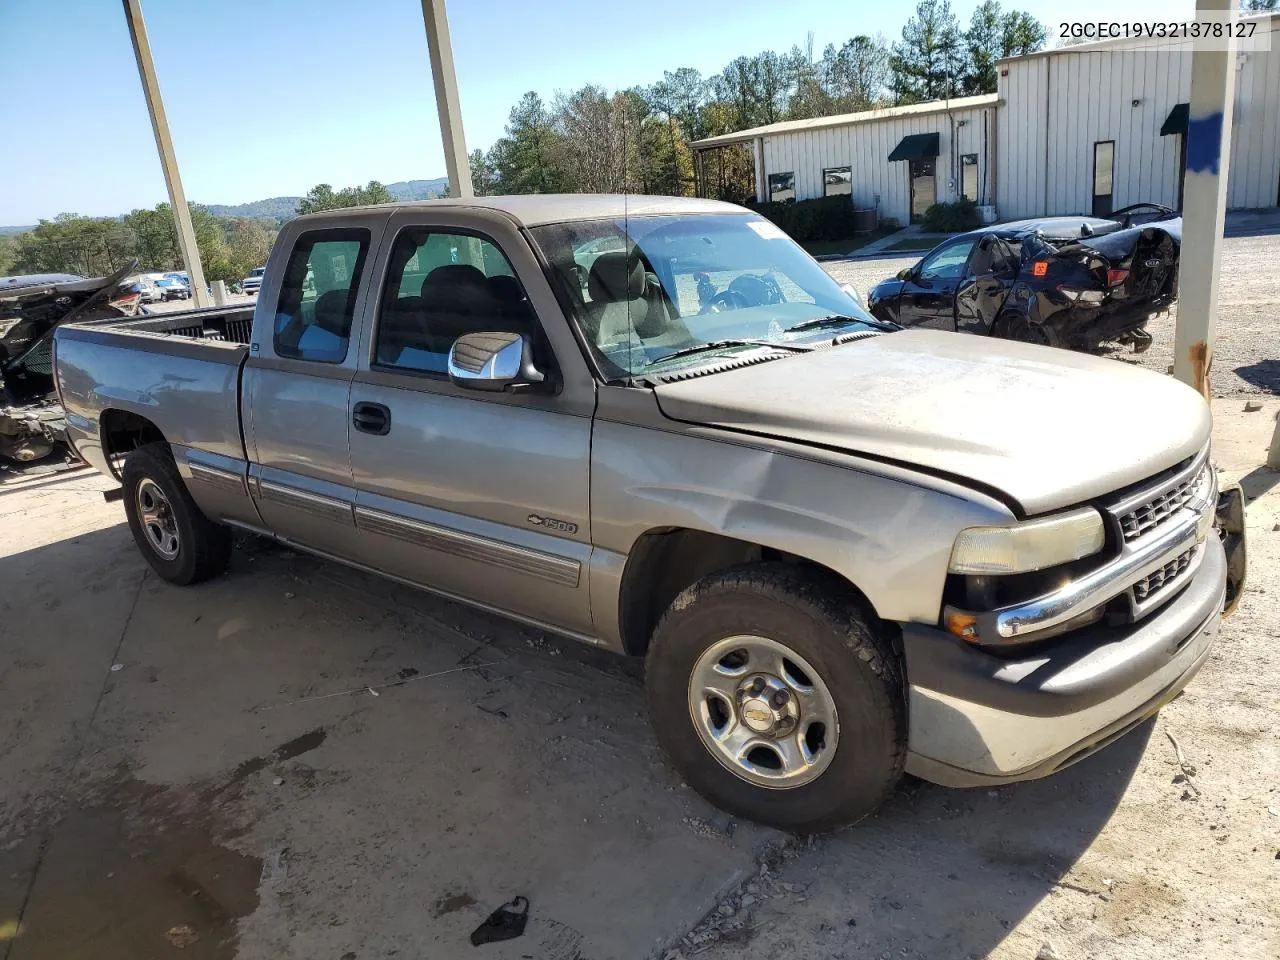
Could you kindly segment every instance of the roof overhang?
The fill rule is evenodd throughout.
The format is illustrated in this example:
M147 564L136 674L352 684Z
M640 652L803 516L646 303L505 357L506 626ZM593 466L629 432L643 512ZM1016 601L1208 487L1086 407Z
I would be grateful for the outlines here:
M889 162L937 157L940 153L940 134L936 133L915 134L904 136L888 157Z
M1175 134L1185 136L1187 132L1189 116L1189 103L1182 102L1174 105L1161 127L1159 132L1161 137Z

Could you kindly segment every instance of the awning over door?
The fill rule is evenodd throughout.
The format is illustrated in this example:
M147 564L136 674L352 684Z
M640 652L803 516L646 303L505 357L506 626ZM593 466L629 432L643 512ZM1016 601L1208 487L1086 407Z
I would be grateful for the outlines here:
M898 144L890 154L888 158L890 162L896 161L938 157L940 150L940 136L937 132L927 134L918 134L905 136Z
M1160 129L1160 135L1165 136L1177 134L1185 136L1188 128L1189 103L1179 103L1174 105Z

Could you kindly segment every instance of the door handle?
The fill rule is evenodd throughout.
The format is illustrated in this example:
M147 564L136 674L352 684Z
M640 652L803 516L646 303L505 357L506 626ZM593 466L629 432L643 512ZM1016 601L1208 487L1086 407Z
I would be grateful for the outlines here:
M359 431L379 436L387 435L391 427L391 412L385 405L371 402L359 402L354 405L352 412L352 425Z

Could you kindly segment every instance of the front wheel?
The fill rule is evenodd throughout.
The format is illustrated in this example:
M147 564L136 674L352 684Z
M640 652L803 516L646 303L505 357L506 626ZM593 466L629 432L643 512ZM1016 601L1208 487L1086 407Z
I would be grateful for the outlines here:
M767 825L803 833L829 830L861 820L882 804L902 774L907 742L906 708L900 658L883 626L861 611L850 590L833 577L786 563L749 565L707 577L680 593L659 624L647 657L646 678L651 719L660 742L685 780L709 801L730 812Z
M128 455L122 471L125 510L135 542L151 566L163 579L178 585L190 585L212 578L225 570L229 562L232 544L231 530L208 519L192 499L165 444L153 443L137 448Z

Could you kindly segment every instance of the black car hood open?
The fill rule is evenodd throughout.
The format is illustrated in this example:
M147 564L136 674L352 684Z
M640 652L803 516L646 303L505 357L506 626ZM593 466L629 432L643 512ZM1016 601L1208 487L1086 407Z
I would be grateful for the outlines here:
M87 318L92 309L109 303L124 279L136 268L136 261L127 264L109 276L87 279L65 274L54 274L8 277L0 278L0 365L5 365L21 356L60 324Z

